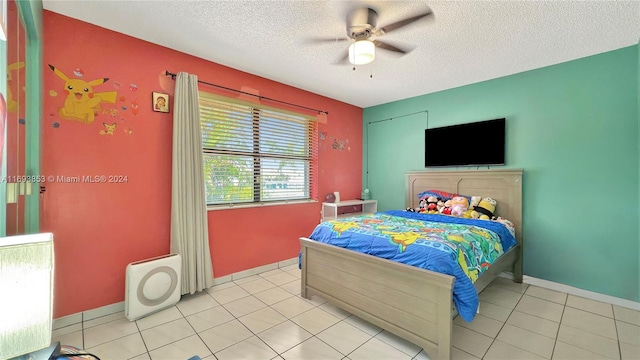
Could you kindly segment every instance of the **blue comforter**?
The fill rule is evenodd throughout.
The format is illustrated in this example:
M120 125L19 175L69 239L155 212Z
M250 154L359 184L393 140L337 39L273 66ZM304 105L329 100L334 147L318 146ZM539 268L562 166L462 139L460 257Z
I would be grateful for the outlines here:
M514 237L503 224L491 221L460 218L437 214L424 214L395 210L378 213L326 221L317 226L309 238L318 241L437 272L454 276L453 299L459 314L465 321L472 321L478 307L478 295L473 284L480 274L490 267L497 258L517 243Z

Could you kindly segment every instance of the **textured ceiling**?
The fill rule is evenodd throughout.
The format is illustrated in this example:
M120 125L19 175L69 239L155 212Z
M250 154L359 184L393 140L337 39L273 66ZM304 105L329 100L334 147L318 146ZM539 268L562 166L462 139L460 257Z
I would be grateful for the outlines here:
M361 107L366 107L491 79L638 44L640 37L640 1L367 1L186 1L165 0L143 1L85 0L81 1L43 0L45 9L231 67ZM351 65L334 65L347 48L348 42L333 42L322 44L304 43L311 37L345 37L345 14L354 7L365 5L377 9L379 27L431 9L435 17L424 19L379 38L393 44L414 47L412 53L402 56L379 50L373 64L358 66L354 72Z

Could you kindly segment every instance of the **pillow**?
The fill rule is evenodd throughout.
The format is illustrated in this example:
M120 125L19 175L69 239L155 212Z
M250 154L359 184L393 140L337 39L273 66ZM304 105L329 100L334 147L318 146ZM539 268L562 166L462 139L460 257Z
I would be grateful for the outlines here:
M437 190L427 190L418 194L418 199L422 200L423 199L432 196L439 198L444 201L451 199L454 197L459 196L463 196L458 194Z
M494 221L498 222L503 224L514 237L515 239L515 228L514 224L510 221L506 219L501 217L497 217Z

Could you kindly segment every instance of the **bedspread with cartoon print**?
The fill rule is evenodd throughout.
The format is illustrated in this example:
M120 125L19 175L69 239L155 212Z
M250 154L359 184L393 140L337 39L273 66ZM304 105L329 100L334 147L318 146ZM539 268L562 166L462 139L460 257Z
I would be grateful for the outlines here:
M310 236L310 239L445 274L454 276L453 300L461 317L468 322L472 321L476 313L479 301L473 282L500 256L517 243L513 236L504 225L493 221L460 218L443 215L424 214L395 210L378 213L326 221L318 225Z

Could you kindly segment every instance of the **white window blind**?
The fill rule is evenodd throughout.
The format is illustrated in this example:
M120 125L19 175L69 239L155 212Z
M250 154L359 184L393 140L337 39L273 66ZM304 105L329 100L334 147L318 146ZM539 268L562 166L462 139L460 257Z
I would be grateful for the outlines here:
M215 205L313 199L317 198L317 123L315 117L215 95L201 91L199 100L201 124L205 182L208 205Z

